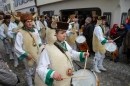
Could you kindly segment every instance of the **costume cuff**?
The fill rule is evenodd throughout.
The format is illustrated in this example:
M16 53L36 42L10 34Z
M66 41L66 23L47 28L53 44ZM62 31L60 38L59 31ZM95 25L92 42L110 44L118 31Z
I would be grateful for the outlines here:
M84 54L85 53L81 52L79 58L80 58L80 62L85 62Z
M38 29L38 32L41 32L42 28L41 27L39 31Z
M27 57L28 53L26 51L25 53L21 55L21 56L17 59L22 60L26 57Z
M3 37L2 41L3 39L3 42L6 38L7 37Z
M50 78L52 73L54 73L53 70L49 70L46 76L46 78L45 83L49 86L51 86L54 80L53 78Z
M50 78L53 78L53 75L55 71L53 71L50 76Z
M103 45L108 41L105 39L100 43Z
M103 37L106 39L108 39L108 36Z

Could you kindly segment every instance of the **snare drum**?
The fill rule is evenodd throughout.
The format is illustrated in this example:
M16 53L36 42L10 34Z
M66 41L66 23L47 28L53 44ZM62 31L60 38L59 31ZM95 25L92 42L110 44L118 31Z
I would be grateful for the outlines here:
M100 86L99 80L95 73L93 71L86 69L85 73L84 74L84 69L79 69L81 70L76 71L73 76L79 76L85 74L83 75L87 75L85 77L73 78L72 79L72 86Z
M89 52L89 48L86 42L86 38L83 36L79 36L76 38L76 42L79 48L80 52L86 52L88 50Z
M117 48L116 44L114 43L105 43L105 49L110 52L114 52Z

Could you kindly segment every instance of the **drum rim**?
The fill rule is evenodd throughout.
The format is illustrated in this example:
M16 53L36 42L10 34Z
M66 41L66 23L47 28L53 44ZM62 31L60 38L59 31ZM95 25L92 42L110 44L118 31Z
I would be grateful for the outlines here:
M105 48L105 49L110 52L114 52L117 48L117 46L115 42L111 43L112 45L113 43L116 47L116 49L112 51L111 51L107 49L106 49L106 45ZM105 43L105 45L108 44L110 44L110 43L106 42L108 43Z
M85 36L81 35L80 35L78 36L77 36L75 41L78 43L80 43L76 40L80 37L82 37L86 40Z
M99 79L97 75L96 74L93 69L87 68L86 67L86 71L87 69L93 73L96 80L96 86L98 83L97 79ZM71 85L72 86L74 85L72 83L73 79L73 78L71 78L71 83L70 81ZM82 68L80 69L79 69L76 71L84 69ZM74 75L74 74L73 73L73 75Z

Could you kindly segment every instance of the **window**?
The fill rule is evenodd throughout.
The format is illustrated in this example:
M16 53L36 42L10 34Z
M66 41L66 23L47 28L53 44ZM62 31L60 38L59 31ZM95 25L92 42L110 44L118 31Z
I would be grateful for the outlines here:
M121 20L121 24L125 24L126 22L127 17L127 13L122 13Z
M16 8L18 5L18 0L14 0L15 6Z
M11 8L10 4L7 4L7 10L11 10Z
M43 14L46 15L50 16L54 15L54 11L43 11Z
M19 1L19 5L22 5L24 0L17 0Z
M108 23L110 28L111 20L111 12L104 12L103 15L107 17L106 20Z

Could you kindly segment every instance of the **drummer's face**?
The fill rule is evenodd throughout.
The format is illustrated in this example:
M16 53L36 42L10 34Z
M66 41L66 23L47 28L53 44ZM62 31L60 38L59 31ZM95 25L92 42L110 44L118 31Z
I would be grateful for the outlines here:
M66 38L66 31L64 30L60 30L62 31L58 31L56 34L57 40L60 42L64 41Z

